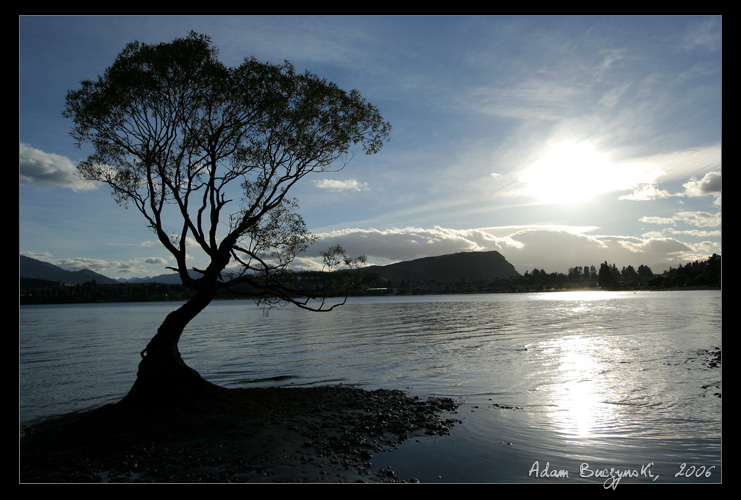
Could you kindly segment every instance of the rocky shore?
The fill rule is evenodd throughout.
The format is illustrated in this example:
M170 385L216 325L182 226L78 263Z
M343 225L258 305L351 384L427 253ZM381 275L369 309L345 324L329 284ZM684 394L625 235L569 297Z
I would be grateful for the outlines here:
M395 390L370 391L349 386L329 386L310 388L232 389L228 397L214 401L194 402L156 411L124 411L114 404L91 411L51 419L24 430L19 449L19 479L21 483L202 483L249 483L416 482L415 478L399 478L388 468L373 468L370 461L374 453L390 449L409 438L425 434L442 435L450 432L450 427L459 421L451 417L459 404L448 398L420 399Z

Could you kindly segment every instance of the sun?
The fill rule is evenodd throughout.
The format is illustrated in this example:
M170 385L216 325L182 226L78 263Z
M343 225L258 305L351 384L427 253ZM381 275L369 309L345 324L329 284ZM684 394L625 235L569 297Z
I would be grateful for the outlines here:
M541 203L566 204L582 203L600 195L622 187L618 177L619 171L606 155L587 142L564 142L546 149L538 159L528 166L520 177L525 186L526 193Z

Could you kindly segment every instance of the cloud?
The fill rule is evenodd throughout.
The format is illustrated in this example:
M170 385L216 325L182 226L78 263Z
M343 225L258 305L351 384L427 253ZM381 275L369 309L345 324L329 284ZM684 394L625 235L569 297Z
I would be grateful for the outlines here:
M597 265L603 262L614 263L617 267L647 265L655 272L664 271L664 266L697 260L704 260L713 253L720 253L719 245L691 245L671 237L659 236L639 237L615 235L590 235L568 232L561 230L533 229L511 235L511 238L524 244L520 249L511 249L509 254L503 254L519 271L536 267L551 272L565 272L572 266Z
M671 217L649 216L643 216L638 221L650 224L665 225L673 225L676 221Z
M509 254L504 256L520 270L536 268L562 272L573 266L597 265L606 259L609 246L598 238L582 233L575 233L561 229L539 228L519 230L510 236L511 239L520 243L520 248L512 248Z
M655 217L647 216L639 219L641 222L653 224L666 225L674 225L681 223L696 227L721 227L722 221L721 212L713 213L701 211L684 211L676 213L673 217Z
M695 211L693 212L680 212L675 215L675 219L695 227L721 227L721 213L712 213L700 211Z
M555 83L551 80L532 78L512 86L504 88L488 88L480 87L471 92L471 108L481 113L495 116L525 120L539 120L554 121L561 120L576 109L580 109L583 113L587 109L585 103L588 99L588 89L584 86Z
M167 259L162 258L158 257L148 257L143 259L143 263L150 265L157 265L166 266L168 262Z
M26 185L69 188L75 191L83 191L96 189L96 185L81 179L77 173L76 165L66 157L57 154L47 153L20 142L19 155L19 180L21 185Z
M22 254L54 265L69 271L89 270L112 278L116 278L124 276L138 276L162 274L172 272L165 269L168 260L158 257L146 257L127 260L112 260L82 257L62 258L55 258L47 253L22 252Z
M385 229L348 229L316 234L321 239L310 251L308 256L317 255L320 250L339 243L351 255L365 255L371 263L382 264L461 252L497 250L522 273L533 268L543 269L549 272L567 272L570 267L589 265L597 266L603 262L615 263L619 267L644 264L650 267L658 264L675 265L679 263L705 259L713 253L720 253L719 244L705 242L693 245L659 234L655 234L642 237L587 234L596 231L595 227L500 227L469 229L453 229L436 226L432 228L409 227ZM685 214L685 220L704 219L698 213L693 216ZM658 272L664 269L654 269Z
M339 243L351 255L367 255L382 264L431 256L462 252L492 250L502 251L505 240L478 229L462 230L434 227L430 229L414 227L383 229L346 229L317 234L321 241L312 249L314 253Z
M341 192L344 191L363 191L369 189L366 183L361 183L356 180L352 179L344 181L329 179L324 179L320 180L314 181L315 186L321 189L327 189L331 191Z
M681 150L659 155L655 155L628 161L622 163L621 167L632 168L639 172L643 170L649 182L636 183L632 193L618 197L621 200L643 201L660 199L675 196L689 196L720 195L722 184L720 168L721 164L721 151L720 144L715 144L710 146ZM682 179L690 177L690 181L684 184L684 192L672 193L658 187L659 183ZM696 179L698 174L703 176L700 180Z
M722 232L720 229L714 230L676 230L671 228L666 230L666 233L675 235L684 236L691 236L697 238L710 238L708 237L718 238L722 236Z
M618 197L619 200L638 201L651 201L670 197L671 195L667 190L660 189L656 186L651 184L643 184L636 187L632 193Z
M617 240L618 244L624 248L635 254L648 255L664 256L672 254L691 252L691 248L685 243L672 238L652 238L646 239L629 238Z
M722 47L722 42L721 27L718 19L714 17L702 18L700 22L692 24L688 30L683 34L679 41L680 47L688 51L697 50L707 52L711 52L720 51Z
M108 276L113 277L119 276L123 274L132 276L136 276L151 273L153 268L161 270L158 274L170 272L166 270L167 260L159 257L145 257L128 260L118 260L96 259L81 257L73 257L75 258L55 259L47 260L47 262L71 271L75 271L86 269Z
M652 165L664 173L665 180L671 180L684 179L690 176L712 172L716 172L720 170L722 161L721 143L716 143L711 145L700 147L678 150L668 153L649 156L638 160Z
M688 182L683 185L687 196L701 196L721 193L722 187L722 179L721 172L714 171L706 174L701 180L694 177Z

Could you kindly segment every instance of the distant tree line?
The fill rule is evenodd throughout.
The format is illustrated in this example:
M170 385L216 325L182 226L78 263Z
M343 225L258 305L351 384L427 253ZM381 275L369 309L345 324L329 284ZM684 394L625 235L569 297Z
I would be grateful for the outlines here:
M648 266L640 265L637 269L630 265L618 269L616 265L603 262L598 268L593 265L570 268L567 273L550 272L535 268L521 276L506 279L445 281L431 280L420 282L387 280L373 274L365 275L363 286L351 295L393 295L526 292L552 290L586 289L625 290L646 290L721 287L721 256L714 254L705 261L694 261L668 270L660 274L654 274ZM49 281L21 279L20 304L120 302L169 301L187 300L193 292L181 285L157 283L123 284L97 284L93 281L80 285L64 285ZM319 279L315 273L298 273L293 276L296 283ZM243 298L250 295L247 289L245 295L222 292L218 298L223 299Z
M70 285L44 280L27 280L21 277L20 288L20 301L21 305L36 304L48 304L52 303L63 304L87 303L126 302L146 302L151 301L186 300L193 293L181 285L176 285L159 283L115 284L97 284L94 280L83 284Z
M466 280L442 282L431 280L425 282L395 281L386 280L376 277L369 278L364 289L366 294L420 294L443 293L486 293L581 289L603 289L608 290L623 289L634 290L643 289L650 290L676 288L706 288L721 287L721 256L714 254L706 262L695 261L655 275L647 265L639 265L637 269L630 265L618 269L616 265L603 262L598 268L593 265L571 267L567 273L551 272L537 268L527 271L521 276L504 279L472 281Z
M66 284L48 280L29 278L20 278L20 305L41 304L107 303L114 302L187 301L196 292L180 284L170 284L154 282L144 283L99 284L94 280L81 284ZM318 272L295 272L292 278L286 279L286 283L295 285L297 289L308 286L329 288L333 281L327 277L328 273ZM229 290L220 290L217 299L239 299L259 297L263 294L262 288L244 283Z
M637 269L630 265L618 269L614 263L610 265L606 260L597 268L593 266L574 267L569 269L567 274L559 273L548 273L543 270L535 269L531 272L527 271L521 278L516 278L512 280L522 285L528 283L546 286L558 286L564 288L572 288L576 285L590 288L613 289L655 289L697 287L721 287L721 256L714 254L705 261L696 261L686 264L679 264L678 268L671 267L661 274L654 274L647 265L639 265Z

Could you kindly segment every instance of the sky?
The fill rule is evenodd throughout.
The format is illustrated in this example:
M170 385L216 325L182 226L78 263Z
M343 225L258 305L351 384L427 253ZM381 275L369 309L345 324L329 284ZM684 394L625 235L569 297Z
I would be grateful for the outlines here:
M497 250L521 273L535 269L555 272L607 262L618 267L648 265L655 272L721 253L721 119L722 19L718 16L174 16L19 16L19 253L71 270L89 269L109 277L123 279L164 274L173 261L135 209L117 206L106 186L80 183L74 168L90 152L76 147L69 134L72 122L62 117L66 92L103 73L128 42L160 43L186 36L190 30L210 36L224 65L238 66L246 56L275 63L289 60L299 71L308 70L348 90L357 89L392 125L390 140L376 156L357 154L343 170L305 178L293 191L309 230L320 238L300 261L308 265L325 248L340 243L350 255L365 255L370 263L381 264L460 252Z

